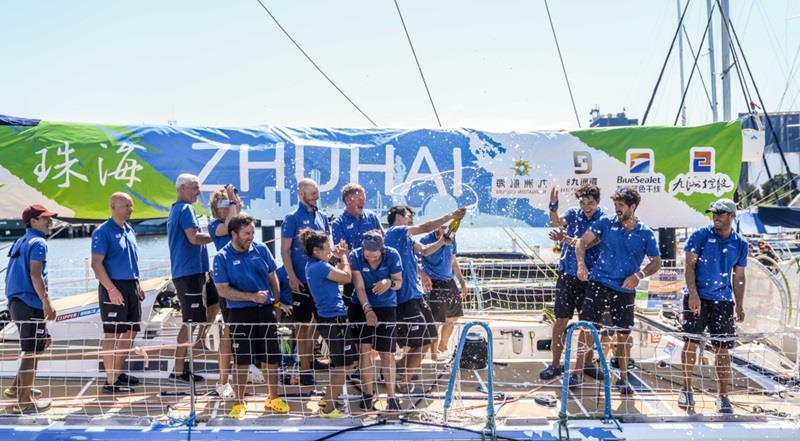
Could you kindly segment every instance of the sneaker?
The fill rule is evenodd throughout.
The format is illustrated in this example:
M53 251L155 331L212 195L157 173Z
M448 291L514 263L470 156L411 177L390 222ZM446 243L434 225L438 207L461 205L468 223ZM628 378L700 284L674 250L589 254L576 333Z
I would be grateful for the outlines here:
M11 410L12 414L19 415L28 415L37 414L44 411L48 410L51 406L52 402L49 400L35 400L24 407L22 407L18 404L12 405Z
M315 385L315 382L314 375L310 373L301 373L299 377L300 384L304 386L308 386Z
M633 388L627 379L623 379L621 378L617 380L615 384L620 394L625 395L630 395L634 392Z
M110 384L106 382L102 388L104 393L115 394L124 394L136 392L133 388L124 383L118 380L114 383Z
M137 377L131 376L123 372L118 377L118 381L128 385L133 386L140 384L140 380Z
M231 418L240 419L244 418L247 412L247 407L246 403L242 403L234 406L229 414L230 419Z
M550 365L547 368L540 372L539 377L540 379L545 381L550 380L562 374L563 372L563 367Z
M8 399L17 399L17 389L9 387L3 390L3 396ZM31 387L30 392L32 398L37 398L42 395L42 391L40 389L32 388Z
M359 408L363 410L370 410L368 411L374 410L373 399L373 395L365 394L363 394L361 399L360 401Z
M357 383L361 383L361 379L360 372L359 370L355 370L348 376L348 380L351 382Z
M197 375L191 373L191 372L186 371L180 374L172 373L171 372L168 378L173 381L178 381L182 382L189 383L193 380L196 382L200 382L204 381L204 377Z
M568 388L573 389L581 386L582 384L582 379L578 374L574 373L571 373L568 379Z
M327 413L321 408L319 412L320 412L320 416L324 418L342 418L346 416L347 415L345 412L338 408L334 408L332 411Z
M290 408L288 404L281 398L276 398L272 399L267 399L264 404L265 412L270 410L276 413L284 414L289 412Z
M695 401L694 403L693 391L691 388L687 389L687 388L682 388L679 393L678 400L678 406L683 409L690 409L694 407Z
M413 394L416 389L416 387L414 383L399 383L396 388L397 392L401 393L406 395Z
M250 364L249 369L247 382L253 384L265 384L265 379L261 370L254 366Z
M222 384L218 383L215 385L215 389L219 398L223 399L225 401L230 401L236 398L236 395L231 384L230 383Z
M314 359L312 367L313 370L329 370L330 368L330 363L328 362L323 362L317 359Z
M387 410L392 411L398 411L402 410L400 403L398 398L394 397L390 397L388 398L387 399Z
M593 365L584 368L583 372L590 377L598 381L604 381L604 373L597 365Z
M733 409L732 404L730 400L727 396L720 396L717 402L717 409L718 413L723 414L733 414Z

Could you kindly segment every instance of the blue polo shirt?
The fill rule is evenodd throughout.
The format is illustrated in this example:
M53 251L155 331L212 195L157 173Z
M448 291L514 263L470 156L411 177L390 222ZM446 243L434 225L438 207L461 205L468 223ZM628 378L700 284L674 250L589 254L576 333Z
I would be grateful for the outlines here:
M722 239L717 233L713 225L711 225L697 230L690 236L683 250L699 256L695 266L695 281L700 299L715 301L733 301L732 277L734 267L746 267L749 250L747 241L734 231L726 239Z
M392 226L387 231L384 238L384 243L386 247L394 248L399 254L401 258L403 278L401 289L397 292L397 301L399 305L412 299L423 298L423 290L421 282L417 273L417 265L416 256L414 252L414 240L408 236L408 226Z
M197 228L198 232L202 232L191 205L179 200L172 204L167 223L167 229L172 278L204 273L209 270L209 259L206 245L194 245L190 243L185 233L185 229L192 228Z
M278 278L280 289L280 301L285 305L293 305L293 297L289 280L288 273L283 265L276 270L276 274Z
M590 230L602 241L594 247L599 247L599 256L592 269L589 279L617 291L627 293L635 293L635 289L626 289L621 286L625 278L640 270L645 255L652 257L659 256L658 246L653 231L642 223L638 223L634 228L626 232L621 223L614 217L603 216L591 225Z
M320 231L329 232L330 230L329 224L326 215L318 210L311 210L305 205L300 203L298 207L286 216L282 225L281 234L281 238L291 238L292 242L290 255L294 272L297 277L302 283L306 283L306 265L309 260L302 248L301 242L298 237L300 230L307 228Z
M226 235L218 236L216 233L217 227L225 222L217 219L214 219L208 226L209 234L214 244L217 251L221 250L224 247L230 242L230 235L224 234Z
M45 234L32 228L26 228L26 233L14 243L8 254L9 260L7 267L5 283L6 287L6 297L9 303L16 298L32 308L43 310L43 305L34 288L30 275L30 262L34 260L42 262L42 273L46 289L48 285L47 268L46 262L47 258L47 246Z
M315 259L310 259L305 269L308 286L316 306L317 314L323 318L334 318L343 316L347 316L347 311L338 283L328 279L328 275L335 268L327 262Z
M351 252L349 258L352 271L359 271L363 280L369 303L374 307L397 307L397 291L391 289L378 296L371 291L375 284L384 279L390 279L392 274L398 274L402 273L403 268L400 255L395 249L384 246L383 257L377 268L372 267L365 258L363 252L363 248L358 248ZM353 297L353 303L359 303L358 297L354 292Z
M434 253L428 256L422 256L422 264L423 272L429 276L433 280L452 280L454 276L452 261L452 257L457 254L457 245L454 237L450 244L444 245ZM428 244L435 243L438 239L435 231L424 236L420 239L420 243L427 245Z
M137 245L134 229L127 222L121 228L113 219L109 218L93 232L92 237L91 253L104 256L102 264L111 280L137 280L139 276Z
M277 270L277 266L271 253L264 244L253 242L246 252L238 252L231 243L223 247L214 258L214 268L213 277L215 283L226 283L240 291L252 293L264 290L271 292L263 304L272 304L275 298L269 286L269 274ZM226 306L230 309L235 309L258 306L258 303L251 301L239 301L226 299Z
M582 210L577 207L572 207L567 210L563 216L567 223L565 234L570 237L576 237L580 238L589 228L591 224L601 218L604 214L602 210L598 208L595 212L591 219L588 219ZM562 273L575 277L577 276L577 262L575 249L572 245L562 244L562 248L559 262L558 271ZM599 247L594 246L586 250L585 261L588 270L591 270L599 255Z
M351 251L362 246L363 236L366 232L377 229L383 233L383 229L377 216L368 210L364 210L359 218L356 218L346 211L335 218L331 224L333 244L337 244L344 239Z

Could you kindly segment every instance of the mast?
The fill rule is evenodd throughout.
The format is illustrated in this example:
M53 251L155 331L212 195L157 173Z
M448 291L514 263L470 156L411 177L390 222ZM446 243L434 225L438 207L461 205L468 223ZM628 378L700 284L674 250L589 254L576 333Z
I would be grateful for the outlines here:
M681 5L681 0L676 0L677 11L677 15L681 29L679 31L679 38L678 42L679 54L680 78L680 88L681 96L683 96L685 92L685 78L684 67L683 44L683 32L682 34L683 25L680 20L682 10ZM686 107L684 104L681 109L681 122L682 126L686 126L687 122L686 117Z
M713 122L717 122L719 120L718 115L718 108L716 83L715 60L715 55L713 35L713 22L710 22L708 32L708 49L709 57L710 79L710 88ZM710 16L713 11L713 0L706 0L708 15Z
M730 80L730 71L733 67L730 60L731 53L730 48L730 39L729 32L721 32L721 52L722 74L723 115L723 120L728 122L731 118ZM726 21L729 16L729 0L721 0L721 24L723 30L728 28Z

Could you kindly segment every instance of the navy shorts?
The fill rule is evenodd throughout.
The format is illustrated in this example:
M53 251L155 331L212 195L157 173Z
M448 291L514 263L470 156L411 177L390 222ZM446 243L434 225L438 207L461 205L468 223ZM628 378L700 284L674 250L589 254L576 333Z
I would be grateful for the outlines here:
M98 289L99 293L99 304L104 333L115 334L125 333L129 331L140 332L141 313L141 304L138 294L140 286L138 280L112 280L113 285L118 289L123 299L123 305L115 305L111 303L108 292L104 286L100 284Z
M556 285L555 306L554 310L556 318L565 319L571 319L577 311L579 315L585 298L589 283L580 281L577 277L567 274L559 273Z
M734 347L735 327L735 316L734 309L736 304L732 301L716 301L701 299L701 307L699 315L695 315L688 307L688 295L684 295L683 304L683 332L694 335L684 337L684 341L701 342L705 331L707 328L712 346L729 350Z
M629 330L634 324L635 300L636 293L628 293L617 291L602 284L597 282L591 281L588 288L579 314L580 320L587 321L597 324L603 324L603 315L607 307L610 313L611 323L615 328L623 328L618 332L630 332Z

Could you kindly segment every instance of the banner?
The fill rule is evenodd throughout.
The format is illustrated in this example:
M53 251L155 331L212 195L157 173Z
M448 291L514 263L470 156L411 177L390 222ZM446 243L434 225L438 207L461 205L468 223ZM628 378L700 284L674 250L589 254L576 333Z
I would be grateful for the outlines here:
M547 206L550 189L556 185L561 191L561 210L577 203L572 192L583 183L596 183L602 190L602 206L613 207L608 197L620 185L635 185L643 195L637 214L650 227L690 227L709 223L703 210L718 197L731 197L738 179L742 156L742 129L738 121L694 127L631 127L560 132L552 131L493 133L469 129L430 130L305 128L266 126L249 129L157 126L126 126L60 123L34 120L30 125L0 125L0 219L15 219L30 203L43 203L65 217L84 219L107 219L109 195L119 190L131 194L135 203L134 219L165 217L176 196L174 183L180 172L199 175L203 192L197 209L207 213L208 193L229 182L239 188L246 210L260 219L280 219L297 204L296 184L299 177L310 177L321 185L320 207L332 214L343 208L339 189L348 182L358 182L367 189L367 207L382 214L394 204L413 206L424 217L462 206L470 207L469 224L475 226L548 226Z

